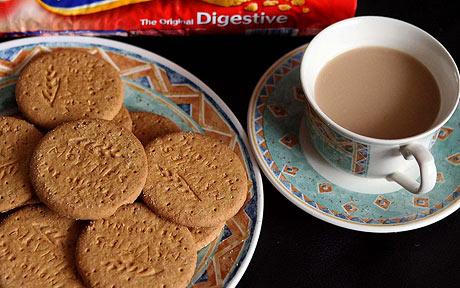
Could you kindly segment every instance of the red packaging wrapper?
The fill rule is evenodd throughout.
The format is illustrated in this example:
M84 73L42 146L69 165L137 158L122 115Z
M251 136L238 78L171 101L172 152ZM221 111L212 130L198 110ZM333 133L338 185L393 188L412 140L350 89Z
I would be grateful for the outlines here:
M180 35L203 34L260 34L313 35L332 23L351 17L355 14L357 0L256 0L252 1L244 0L0 0L0 36L13 36L45 34L114 35Z

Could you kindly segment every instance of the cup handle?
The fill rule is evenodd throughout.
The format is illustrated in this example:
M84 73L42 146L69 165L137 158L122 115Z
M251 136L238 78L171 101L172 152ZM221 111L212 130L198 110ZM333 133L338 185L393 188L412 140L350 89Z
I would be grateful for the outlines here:
M419 144L409 144L400 148L400 152L406 160L412 159L412 155L417 162L420 170L420 183L404 174L400 172L395 172L387 176L388 180L397 182L399 184L404 188L410 192L414 194L423 194L428 192L432 190L436 183L437 171L433 157L429 150L423 146Z

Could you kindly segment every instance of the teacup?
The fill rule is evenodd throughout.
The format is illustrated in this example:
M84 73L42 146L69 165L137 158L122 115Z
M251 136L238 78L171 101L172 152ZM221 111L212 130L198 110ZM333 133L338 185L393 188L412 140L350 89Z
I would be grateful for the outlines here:
M302 61L300 77L307 101L307 108L304 120L309 133L310 142L320 155L332 165L350 175L373 179L385 179L397 183L411 193L418 194L426 193L432 190L436 183L436 166L430 150L437 138L439 130L449 119L455 111L459 100L459 71L454 61L446 49L434 38L426 32L412 25L402 21L384 17L367 16L348 19L337 23L330 26L318 34L307 47ZM435 78L440 90L441 103L440 110L433 125L427 130L417 135L405 138L388 140L372 138L357 134L342 127L333 121L319 107L315 98L315 81L322 68L331 60L340 54L352 49L367 46L377 46L396 49L411 55L427 67ZM415 175L408 171L416 171ZM421 180L416 180L419 175Z

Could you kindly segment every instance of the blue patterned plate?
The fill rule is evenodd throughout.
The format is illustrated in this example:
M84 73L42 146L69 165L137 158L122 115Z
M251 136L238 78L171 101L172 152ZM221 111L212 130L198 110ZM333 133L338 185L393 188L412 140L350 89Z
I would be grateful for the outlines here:
M285 55L266 72L259 82L253 94L249 108L248 119L248 130L251 145L260 166L267 177L282 194L297 206L308 213L327 222L350 229L369 232L396 232L419 228L433 223L447 216L460 207L460 108L452 118L441 130L436 143L432 149L438 170L437 184L434 190L427 194L416 196L404 190L383 194L366 194L354 192L332 184L322 177L312 168L303 155L299 142L299 128L306 101L301 86L299 74L299 66L306 46L302 46Z
M89 52L104 58L118 70L124 82L125 92L125 106L132 111L148 111L163 115L173 120L184 130L195 131L221 139L237 153L245 164L248 177L252 184L245 205L236 216L228 220L219 238L198 252L198 260L195 275L189 287L235 287L249 264L255 249L260 232L263 212L263 193L260 173L248 145L246 136L240 124L234 115L221 99L207 86L191 74L175 64L159 56L145 50L129 45L114 41L96 38L59 36L55 37L26 38L0 44L0 114L7 115L18 113L14 95L14 89L17 76L22 67L36 54L57 47L72 47L85 49Z

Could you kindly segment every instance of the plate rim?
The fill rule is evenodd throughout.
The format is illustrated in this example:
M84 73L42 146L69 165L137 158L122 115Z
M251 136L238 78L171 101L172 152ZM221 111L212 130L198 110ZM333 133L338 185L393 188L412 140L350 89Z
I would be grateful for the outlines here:
M133 45L110 39L96 37L78 36L37 36L11 40L0 43L0 50L9 49L17 46L44 43L63 42L102 45L103 45L138 54L152 61L163 65L180 74L196 85L211 97L227 116L241 137L242 142L247 148L250 163L252 167L257 187L254 192L257 193L257 213L256 220L254 224L254 233L245 256L241 261L237 267L232 278L228 280L225 287L234 288L242 278L254 254L260 235L264 209L264 200L263 185L260 170L250 145L248 137L239 120L221 98L207 85L193 74L179 65L151 51Z
M441 220L453 213L460 207L460 198L458 198L446 208L429 215L423 218L400 224L361 224L341 219L335 218L325 213L306 205L293 195L287 191L285 187L279 184L274 177L273 174L257 148L257 140L254 131L254 126L253 122L258 96L258 92L263 85L270 74L283 63L294 55L306 49L309 43L306 43L286 53L282 56L268 68L260 78L252 93L248 109L247 118L247 128L250 145L253 153L261 169L265 176L277 190L286 198L296 206L314 217L339 227L362 232L379 233L388 233L401 232L418 229L432 224Z

